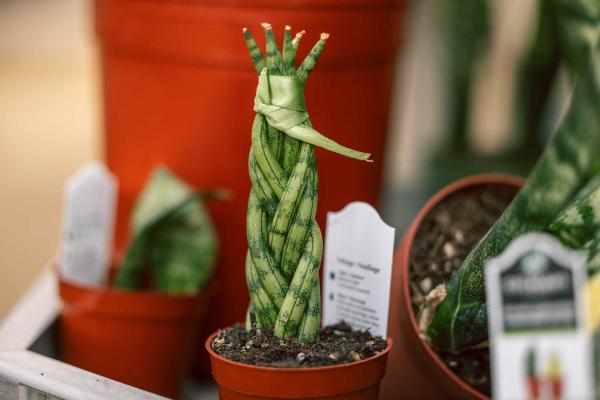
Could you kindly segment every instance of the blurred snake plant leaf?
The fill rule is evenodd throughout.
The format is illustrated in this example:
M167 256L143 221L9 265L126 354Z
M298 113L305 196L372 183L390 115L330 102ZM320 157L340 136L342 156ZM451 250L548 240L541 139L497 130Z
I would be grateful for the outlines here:
M217 240L214 228L201 200L213 197L223 197L223 192L214 191L196 192L175 176L165 167L159 167L153 173L135 205L130 222L133 236L117 275L115 284L118 288L135 289L142 287L142 276L145 268L149 268L153 287L157 291L176 294L197 292L207 281L213 270L217 252Z
M582 74L594 49L600 28L600 3L596 0L538 0L537 21L538 26L528 51L520 66L514 105L515 117L515 134L514 143L519 146L520 157L531 157L539 146L540 136L546 139L551 133L554 112L548 112L547 107L554 108L556 100L552 93L560 71L565 71L569 84L573 84Z
M594 276L600 272L600 230L595 236L592 240L585 244L584 249L586 252L587 256L588 272L590 276ZM596 276L596 280L598 277Z
M569 111L551 141L545 149L522 189L478 245L474 248L448 283L446 297L437 309L428 330L432 343L441 348L457 351L479 344L487 339L487 321L484 282L484 266L488 260L503 251L510 241L523 233L547 229L557 215L571 203L579 190L588 181L600 156L600 114L597 109L600 102L600 48L596 47L590 59L588 70L575 87Z
M443 152L462 152L469 146L468 137L469 106L474 78L476 69L490 41L490 5L488 0L439 0L433 3L436 16L436 23L443 38L443 43L446 57L447 71L446 81L447 86L447 112L446 135L448 142L443 148Z
M596 0L552 0L546 1L554 6L557 24L558 46L561 53L561 57L564 61L569 76L572 80L576 79L582 75L590 58L595 50L600 31L600 3Z
M556 235L565 245L578 249L583 247L600 229L600 175L597 175L587 183L585 187L581 189L571 204L558 214L549 227L549 231Z
M589 326L593 341L595 370L596 390L600 395L600 273L600 225L600 174L596 174L579 192L569 206L558 215L550 226L549 231L554 234L566 245L582 251L587 256L588 277L587 292L589 307Z

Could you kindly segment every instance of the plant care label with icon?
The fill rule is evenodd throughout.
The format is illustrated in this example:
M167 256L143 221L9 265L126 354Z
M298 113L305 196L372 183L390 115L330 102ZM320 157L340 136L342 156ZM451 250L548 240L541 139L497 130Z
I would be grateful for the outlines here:
M59 258L61 278L74 282L92 285L100 285L105 283L107 273L111 260L117 188L117 181L109 172L103 164L95 162L84 166L72 177L67 181L65 189L65 205L63 225L63 235Z
M580 253L568 249L552 236L541 233L529 233L514 240L503 253L489 262L486 267L486 281L493 392L493 399L528 400L593 399L593 374L591 337L586 329L587 303L585 287L587 276L585 257Z
M324 256L323 321L325 325L335 324L343 320L355 329L368 330L374 335L386 337L393 256L395 230L383 222L376 210L365 202L352 202L339 212L328 212Z

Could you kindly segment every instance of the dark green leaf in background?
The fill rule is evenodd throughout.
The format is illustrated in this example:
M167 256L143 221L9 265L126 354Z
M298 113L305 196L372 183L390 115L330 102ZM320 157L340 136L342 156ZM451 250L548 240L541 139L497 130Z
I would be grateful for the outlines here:
M164 166L155 170L136 203L131 220L132 237L115 282L117 287L132 289L141 288L144 270L149 267L153 288L159 291L170 293L195 293L206 283L212 272L216 258L217 246L217 238L210 219L201 201L202 198L212 196L215 192L196 193L187 185L176 177Z

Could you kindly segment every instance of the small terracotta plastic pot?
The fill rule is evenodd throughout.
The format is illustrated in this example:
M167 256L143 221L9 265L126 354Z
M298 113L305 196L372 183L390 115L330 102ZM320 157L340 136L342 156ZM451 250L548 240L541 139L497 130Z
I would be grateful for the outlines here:
M190 357L193 353L200 319L204 313L211 290L207 289L194 296L177 296L145 291L126 291L109 288L87 287L59 280L59 290L63 305L60 322L62 361L121 382L171 398L177 398L180 394L181 384Z
M378 398L379 384L385 373L388 354L393 345L393 341L388 338L388 344L385 350L379 354L371 358L347 364L333 366L309 368L277 368L248 365L232 361L220 356L213 351L211 344L218 333L214 333L205 341L205 347L210 357L212 374L219 386L219 392L220 400L294 399L311 399L366 400Z
M451 195L465 189L483 185L500 185L514 188L516 193L523 183L521 178L505 175L487 174L463 178L443 188L426 203L406 232L394 259L394 271L392 283L392 294L390 308L390 333L397 345L390 353L390 363L387 376L382 382L382 399L388 400L403 398L442 399L476 399L483 400L489 398L467 384L448 368L429 345L419 337L417 321L413 312L409 282L409 266L410 254L416 234L423 221L433 208Z

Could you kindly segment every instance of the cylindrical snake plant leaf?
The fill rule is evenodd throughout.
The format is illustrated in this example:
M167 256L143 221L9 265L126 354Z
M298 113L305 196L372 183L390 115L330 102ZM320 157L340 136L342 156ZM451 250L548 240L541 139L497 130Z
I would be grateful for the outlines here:
M589 59L594 51L597 43L600 32L600 2L593 0L549 0L545 2L552 4L554 8L558 26L558 31L559 47L561 54L561 58L566 66L566 69L572 80L578 79L585 69Z
M600 174L589 181L586 185L577 195L570 205L560 212L549 227L549 231L556 235L564 244L573 248L579 249L592 239L600 229Z
M490 0L439 0L432 3L436 19L436 26L439 27L446 58L446 107L447 121L445 125L445 139L448 143L443 147L443 152L463 152L468 145L468 134L469 108L475 71L485 50L488 46L490 37Z
M590 277L594 276L600 272L600 230L595 233L595 234L591 240L584 245L583 250L585 253L587 258L588 274Z
M282 338L294 336L305 342L317 341L320 325L320 288L318 280L323 246L321 232L315 218L318 191L316 162L314 152L315 145L351 158L366 160L370 155L341 146L312 128L304 99L304 82L313 69L324 48L328 36L324 33L297 70L295 60L296 52L302 32L292 39L290 26L285 28L283 50L279 49L270 25L264 24L266 40L266 61L247 28L242 30L255 67L259 75L254 110L256 114L252 129L252 145L249 158L249 173L252 184L247 213L247 226L248 252L246 262L246 278L251 300L247 315L246 328L250 330L254 326L273 329L276 336Z

